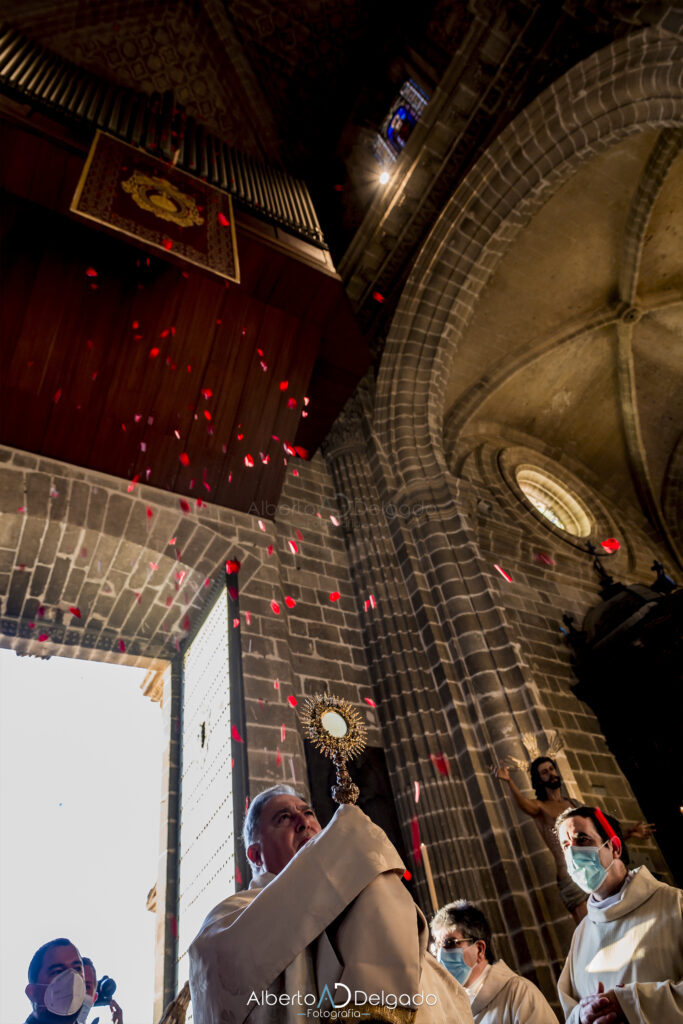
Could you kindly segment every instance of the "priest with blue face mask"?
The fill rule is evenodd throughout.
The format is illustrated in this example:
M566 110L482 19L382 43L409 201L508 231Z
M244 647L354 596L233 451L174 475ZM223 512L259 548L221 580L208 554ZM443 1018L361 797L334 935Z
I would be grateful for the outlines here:
M501 960L496 960L493 951L490 928L484 914L474 905L464 900L458 900L441 908L431 922L431 928L438 951L437 959L465 989L469 997L475 1024L558 1024L556 1016L540 990L530 981L516 974Z
M582 806L564 811L557 819L556 828L570 877L589 894L586 917L577 928L558 984L560 999L569 1024L683 1024L683 892L655 879L644 865L629 872L629 859L621 828L617 820L595 807Z

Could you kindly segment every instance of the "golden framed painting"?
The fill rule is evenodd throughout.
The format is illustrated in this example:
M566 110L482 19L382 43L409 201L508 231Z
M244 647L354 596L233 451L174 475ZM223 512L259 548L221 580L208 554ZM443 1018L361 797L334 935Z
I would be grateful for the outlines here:
M193 264L222 278L238 283L240 279L233 212L230 196L207 183L105 133L98 131L92 144L70 207L72 213L166 253L174 258Z

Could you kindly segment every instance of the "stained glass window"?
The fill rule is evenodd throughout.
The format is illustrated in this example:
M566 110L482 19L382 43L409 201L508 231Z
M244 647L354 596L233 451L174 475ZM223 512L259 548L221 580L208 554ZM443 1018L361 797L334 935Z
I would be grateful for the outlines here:
M516 481L527 502L535 508L540 514L557 528L577 537L589 536L591 529L590 516L576 495L557 479L539 468L527 465L518 467L515 473Z
M374 153L379 162L384 166L392 164L400 155L429 100L416 83L408 79L401 88L381 126L375 145Z

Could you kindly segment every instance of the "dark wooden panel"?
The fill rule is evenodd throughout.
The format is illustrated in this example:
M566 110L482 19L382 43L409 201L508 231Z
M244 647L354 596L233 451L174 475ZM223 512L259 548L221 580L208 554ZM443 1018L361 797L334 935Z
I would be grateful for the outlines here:
M354 325L339 281L273 248L237 227L242 283L228 285L194 268L177 265L65 214L83 159L68 149L12 126L5 133L9 155L2 178L3 297L1 314L3 375L0 385L0 441L131 480L135 478L180 494L266 515L277 504L287 459L282 443L294 444L311 379L318 383L306 426L306 447L314 450L367 365L367 352ZM244 465L248 454L254 467Z

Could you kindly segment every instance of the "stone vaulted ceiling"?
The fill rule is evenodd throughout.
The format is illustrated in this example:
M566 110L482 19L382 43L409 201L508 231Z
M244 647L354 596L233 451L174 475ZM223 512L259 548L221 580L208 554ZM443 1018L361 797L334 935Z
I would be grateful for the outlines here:
M641 509L675 549L680 543L680 510L674 499L680 471L683 395L681 388L683 325L683 158L680 129L638 134L592 159L568 180L529 222L508 251L484 291L454 361L447 396L447 432L452 446L457 436L491 433L499 437L511 429L576 460L618 501Z

